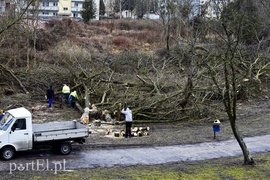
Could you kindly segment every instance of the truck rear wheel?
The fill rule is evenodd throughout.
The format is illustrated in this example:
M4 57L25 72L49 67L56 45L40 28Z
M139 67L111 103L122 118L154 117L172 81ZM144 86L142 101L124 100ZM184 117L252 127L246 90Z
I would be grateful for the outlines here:
M71 154L70 153L72 149L72 145L68 142L64 142L60 144L62 145L59 146L59 150L60 154L65 155Z
M13 158L15 154L15 152L14 148L10 147L4 147L1 151L1 155L4 160L9 160Z

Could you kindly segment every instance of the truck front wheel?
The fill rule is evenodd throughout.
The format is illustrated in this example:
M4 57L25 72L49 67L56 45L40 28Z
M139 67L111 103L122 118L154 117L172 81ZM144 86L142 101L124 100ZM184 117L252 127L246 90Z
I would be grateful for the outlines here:
M15 154L15 152L14 148L10 147L6 146L8 147L4 147L1 151L1 155L4 160L9 160L13 158Z
M61 143L61 144L59 148L60 154L65 155L71 154L70 153L72 149L72 145L68 142L65 142Z

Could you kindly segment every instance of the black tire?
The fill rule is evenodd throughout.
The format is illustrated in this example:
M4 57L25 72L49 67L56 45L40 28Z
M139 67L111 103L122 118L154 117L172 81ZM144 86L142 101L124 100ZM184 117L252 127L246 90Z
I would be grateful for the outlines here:
M10 160L15 156L15 152L14 148L10 147L7 146L7 147L2 148L1 153L2 158L5 160Z
M70 153L72 150L72 145L68 142L64 142L60 144L59 149L60 154L65 155L71 154Z

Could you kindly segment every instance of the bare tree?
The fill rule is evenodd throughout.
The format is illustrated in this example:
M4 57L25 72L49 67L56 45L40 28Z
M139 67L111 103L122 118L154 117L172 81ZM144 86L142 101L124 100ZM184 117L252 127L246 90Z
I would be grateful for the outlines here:
M212 76L213 80L217 87L219 91L219 93L223 94L223 103L229 119L233 133L242 150L244 158L244 163L248 165L253 165L255 162L252 157L251 157L248 149L243 139L240 134L240 133L236 124L237 116L237 112L236 114L237 108L237 80L236 76L237 74L237 70L235 62L235 56L238 50L237 49L238 43L234 44L232 39L225 25L223 25L225 33L226 33L227 41L227 49L224 55L223 62L224 78L225 86L223 90L216 81L214 76Z
M255 164L254 160L251 156L247 147L238 129L237 122L237 101L241 92L245 80L252 76L254 76L249 74L251 68L254 73L255 69L263 69L264 65L258 68L259 64L256 60L255 63L249 63L258 66L255 68L251 66L246 66L247 62L252 62L252 56L247 57L247 48L246 44L256 41L255 34L259 34L258 23L256 16L256 7L248 0L246 1L238 1L226 8L223 12L221 18L219 31L214 31L218 36L215 43L217 48L209 51L213 53L210 56L213 62L218 64L218 66L208 65L210 75L218 91L222 98L224 106L226 112L234 135L242 151L244 158L244 164L249 165ZM251 19L250 17L250 12L255 13ZM244 27L249 27L249 31ZM245 67L241 67L243 63ZM217 78L221 76L221 80Z
M260 84L260 76L264 74L269 63L264 57L269 53L264 51L262 52L260 43L262 38L263 38L261 24L261 17L258 16L257 9L250 0L240 0L228 6L223 12L222 16L213 21L207 21L203 18L200 19L204 21L199 24L190 23L191 6L186 6L187 14L184 22L183 9L182 8L180 19L183 20L178 22L179 27L186 22L188 29L187 29L190 34L193 30L193 36L187 35L185 39L189 50L179 56L180 64L188 71L184 71L191 77L193 75L191 67L197 66L197 69L192 69L196 72L198 77L201 72L205 76L211 78L224 105L224 107L234 135L243 153L245 164L250 165L254 164L255 162L251 156L247 147L237 127L237 101L242 94L248 92L250 87L255 84L245 84L248 82L256 81ZM216 26L208 35L208 43L199 42L197 39L202 32L203 28L197 26L199 25L204 25L209 22ZM181 39L178 39L179 44L181 44L180 48L184 49ZM224 10L217 6L217 8L220 12ZM205 78L202 82L208 82ZM202 68L207 67L208 71ZM197 60L197 64L196 64L193 60ZM188 63L184 66L183 62ZM183 59L188 60L181 62ZM170 35L173 35L172 30ZM211 89L211 83L209 89Z
M21 12L21 8L18 14L14 13L14 15L15 15L13 19L11 19L3 26L2 27L0 30L0 35L2 34L10 28L16 24L20 22L26 13L31 4L35 1L33 0L32 0L28 2L27 3Z

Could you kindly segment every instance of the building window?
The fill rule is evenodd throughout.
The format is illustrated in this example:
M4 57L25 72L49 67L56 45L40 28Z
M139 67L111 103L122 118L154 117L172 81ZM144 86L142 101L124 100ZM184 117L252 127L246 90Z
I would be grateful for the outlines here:
M69 9L66 7L64 7L63 10L66 11Z
M42 6L44 7L48 7L49 6L49 2L42 2Z
M42 12L43 15L49 15L49 12Z
M57 16L59 14L54 12L53 15L53 16Z
M58 6L58 2L54 2L53 5L54 6Z
M75 13L74 12L73 17L78 17L78 15L79 14Z
M78 3L75 3L74 6L77 7L78 7Z

